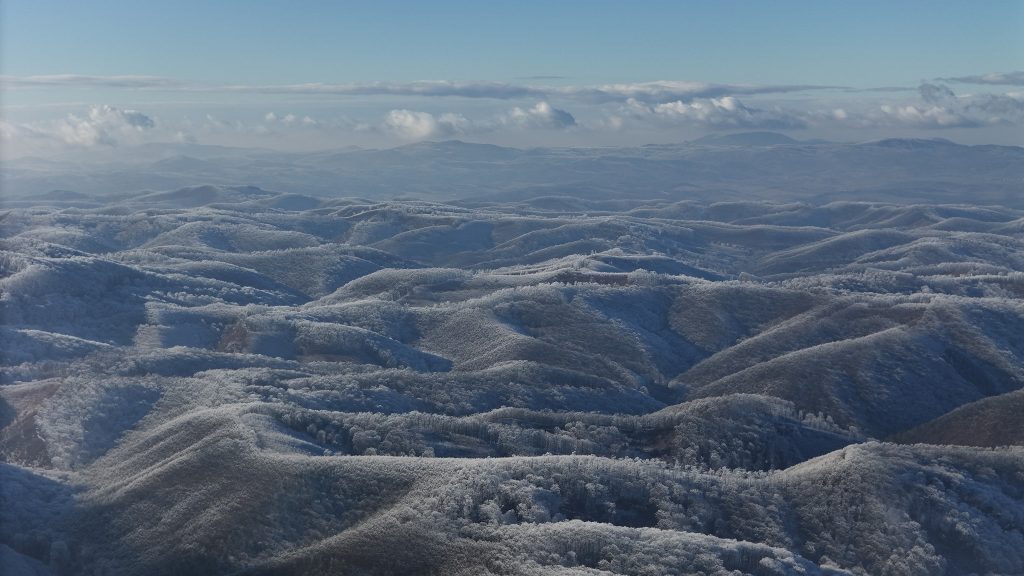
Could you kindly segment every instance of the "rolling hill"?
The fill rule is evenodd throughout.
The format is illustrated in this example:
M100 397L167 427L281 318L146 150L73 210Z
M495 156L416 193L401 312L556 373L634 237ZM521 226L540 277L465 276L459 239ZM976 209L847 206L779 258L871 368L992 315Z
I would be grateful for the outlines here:
M27 574L913 574L1024 573L1024 467L1020 416L1024 377L1024 215L1019 206L933 203L702 200L675 196L499 193L451 201L327 197L214 184L110 196L51 195L28 208L12 202L0 222L0 564ZM557 154L444 142L388 151L414 167L442 161L467 165L547 162ZM721 142L638 152L644 163L685 150L686 163L721 154L820 154L819 145L769 141L766 146ZM977 153L950 143L857 144L864 155L883 148L909 153ZM384 162L378 152L347 150L315 162Z

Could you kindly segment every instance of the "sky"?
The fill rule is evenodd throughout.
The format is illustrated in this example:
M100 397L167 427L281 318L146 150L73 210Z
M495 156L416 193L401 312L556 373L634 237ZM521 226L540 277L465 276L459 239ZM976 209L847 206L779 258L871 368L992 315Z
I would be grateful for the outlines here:
M896 136L947 138L966 143L1024 144L1024 1L909 1L638 2L577 1L545 2L416 1L276 2L265 1L171 2L0 0L0 110L4 155L60 153L64 149L123 146L165 141L302 150L350 146L390 146L427 139L457 139L521 146L634 145L688 140L708 134L755 130L781 131L793 137L857 141Z

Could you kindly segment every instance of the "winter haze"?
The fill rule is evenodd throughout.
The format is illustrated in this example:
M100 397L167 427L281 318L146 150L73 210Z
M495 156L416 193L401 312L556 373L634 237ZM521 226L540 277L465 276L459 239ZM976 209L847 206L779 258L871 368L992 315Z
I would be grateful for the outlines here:
M1016 575L1024 574L1024 40L1024 2L608 2L154 2L12 0L0 4L0 569L3 576L266 575Z

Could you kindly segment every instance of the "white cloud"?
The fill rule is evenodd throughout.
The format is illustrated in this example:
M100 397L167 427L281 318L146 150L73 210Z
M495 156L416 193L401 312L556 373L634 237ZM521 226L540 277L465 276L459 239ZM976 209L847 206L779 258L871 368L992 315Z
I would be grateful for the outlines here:
M701 99L686 102L681 100L653 105L648 105L637 100L628 100L624 112L634 118L650 121L660 122L683 123L712 128L763 129L797 129L806 127L806 121L799 113L784 111L780 109L768 110L745 106L739 99L732 96Z
M472 128L472 123L461 114L447 113L436 116L431 113L404 109L395 109L388 113L383 124L383 129L387 132L405 140L419 140L436 137L449 137L461 134Z
M883 126L903 125L921 128L966 127L978 125L973 121L959 113L946 107L935 105L925 106L911 105L897 106L885 104L879 107L881 116L873 115L876 124Z
M315 126L319 123L308 115L300 117L296 114L288 113L280 116L273 112L268 112L264 117L264 121L269 124L273 124L277 123L285 125Z
M438 124L436 119L431 113L414 111L403 109L396 109L389 112L384 122L385 127L400 137L413 140L427 138L435 134L438 129Z
M515 107L508 111L486 119L474 121L460 114L450 112L437 115L428 112L405 109L396 109L389 111L379 129L381 132L406 140L412 141L433 138L448 138L475 134L494 133L503 129L528 130L559 130L576 126L576 120L569 112L553 107L548 102L542 101L529 108Z
M113 146L123 142L136 143L140 140L141 133L154 128L157 124L152 118L141 112L133 110L124 110L107 105L91 106L85 118L70 113L58 126L56 133L65 143L84 146L106 145Z
M527 109L516 107L499 118L500 123L527 128L564 129L576 125L576 120L570 112L552 107L547 101L542 101Z

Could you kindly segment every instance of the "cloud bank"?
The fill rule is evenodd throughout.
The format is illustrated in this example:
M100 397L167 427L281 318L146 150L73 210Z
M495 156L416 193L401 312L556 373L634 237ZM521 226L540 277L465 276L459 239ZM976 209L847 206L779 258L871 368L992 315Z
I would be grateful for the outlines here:
M572 100L589 103L624 102L628 100L655 103L735 95L776 94L842 88L837 86L809 85L712 84L700 82L666 81L588 86L550 86L484 82L421 81L401 83L382 82L359 84L332 84L316 83L285 85L238 85L215 87L195 87L196 90L205 90L271 94L302 94L352 96L390 96L449 97L504 100L529 98L542 100L557 99Z
M0 83L6 88L89 88L96 87L176 90L180 91L267 94L296 94L350 96L399 96L433 98L456 98L504 100L523 99L549 100L554 98L593 103L622 102L629 100L656 103L734 95L775 94L837 89L843 87L826 85L770 85L715 83L665 80L639 83L558 86L496 82L462 82L442 80L402 82L338 83L310 83L275 85L243 85L233 84L213 85L195 84L157 76L100 76L64 74L65 75L1 76ZM529 79L537 80L559 78L538 76Z
M966 97L959 96L946 85L940 84L923 83L919 88L920 102L915 104L897 105L882 105L879 110L880 114L868 115L868 119L878 126L902 125L920 128L972 128L990 125L1024 125L1024 99L1010 95L990 94L982 94Z
M0 76L0 86L7 89L30 88L62 88L85 87L125 88L175 88L187 86L184 82L168 78L156 76L134 76L130 75L106 76L66 74L56 75L8 76Z
M940 78L939 81L948 82L988 85L1024 86L1024 71L1014 71L1005 73L995 73L945 78Z
M384 146L429 139L466 138L470 140L531 145L567 145L640 141L639 133L656 141L688 139L712 132L748 130L807 131L852 140L926 130L1002 128L1007 135L1024 125L1024 92L959 94L943 82L920 83L916 93L880 92L868 96L837 91L825 97L806 96L778 98L771 91L785 91L796 87L724 85L682 82L657 82L584 87L560 86L540 88L491 83L430 82L347 86L344 93L408 94L407 102L360 109L353 118L343 103L303 110L302 99L287 99L290 108L243 112L222 106L197 115L192 107L175 114L133 106L96 105L52 119L15 122L6 117L0 128L7 149L23 154L69 147L110 147L148 142L184 141L228 145L261 146L280 149L310 149L352 144ZM493 104L447 100L441 111L427 102L444 95L483 99L486 93L498 101ZM99 81L94 76L33 77L33 82L67 83ZM105 81L139 87L147 85L146 77L105 77ZM988 76L990 82L1010 82L1010 75ZM315 90L336 90L338 86L316 85ZM532 96L558 94L552 100ZM723 94L745 90L747 95ZM522 102L506 102L516 96Z

